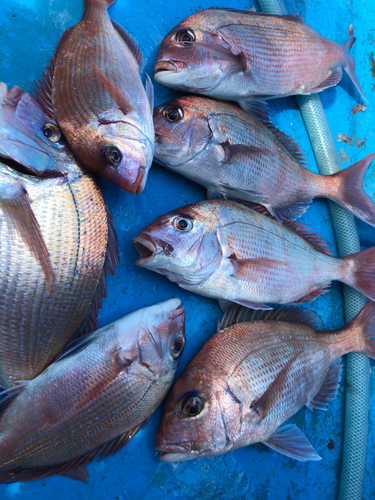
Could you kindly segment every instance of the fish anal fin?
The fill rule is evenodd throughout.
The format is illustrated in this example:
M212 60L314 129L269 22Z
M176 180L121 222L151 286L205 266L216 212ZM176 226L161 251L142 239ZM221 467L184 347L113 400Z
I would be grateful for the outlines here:
M74 480L80 481L84 483L88 483L89 481L89 476L85 466L81 464L79 466L61 471L59 475L66 477L68 477Z
M289 370L300 354L298 351L294 356L290 358L274 379L260 398L256 401L251 404L250 409L258 413L261 421L268 415L269 411L273 404L277 394L280 393L280 388L286 381Z
M302 223L289 220L284 220L282 224L290 229L309 242L316 250L328 256L332 256L332 252L328 247L326 242L322 239L320 235L316 233L310 231L310 228L306 225Z
M33 468L19 467L9 470L0 472L0 483L12 483L44 479L55 474L68 477L72 479L84 482L89 482L88 474L84 466L70 467L66 464L47 467L41 467Z
M273 207L273 211L279 220L293 220L297 218L303 214L308 208L312 201L312 198L304 198L300 200L291 205L280 207Z
M121 110L125 115L137 110L134 105L128 94L124 88L119 89L117 85L113 81L106 77L92 60L91 63L95 73L106 90Z
M114 28L124 41L134 56L141 70L142 66L143 58L143 54L134 38L120 25L111 19L112 24Z
M289 457L303 462L311 460L313 461L317 460L321 460L321 458L316 452L306 437L299 428L294 425L290 424L277 428L268 438L262 442L271 449Z
M242 100L238 102L242 109L249 114L259 121L264 124L270 123L268 112L268 105L265 100L259 97L253 96L253 97Z
M22 183L16 181L12 182L9 180L0 183L1 190L0 199L0 205L5 215L5 218L11 231L15 230L29 249L41 266L45 275L47 281L51 286L54 282L54 273L48 249L45 242L38 222L31 207L31 203L26 190Z
M218 329L223 329L227 327L238 323L252 321L279 321L303 324L311 327L317 330L323 330L324 326L320 317L313 311L301 308L289 308L281 307L275 308L270 311L266 311L254 310L237 305L233 305L226 310L221 321L218 323Z
M310 403L307 405L309 409L315 409L325 411L327 410L329 404L336 398L339 388L339 384L341 376L342 369L341 358L338 358L329 368L325 379L319 391Z
M303 297L296 301L288 304L286 305L298 305L302 303L309 302L313 301L315 299L319 296L325 294L328 290L331 284L331 282L327 283L325 283L313 289L309 292Z
M230 300L235 303L248 308L264 310L270 310L273 308L265 304L258 302L253 301L245 300L241 298L237 298L233 299Z
M336 85L339 83L342 77L343 73L343 71L341 67L340 67L333 70L328 77L317 86L309 90L307 94L316 93L320 92L326 89Z

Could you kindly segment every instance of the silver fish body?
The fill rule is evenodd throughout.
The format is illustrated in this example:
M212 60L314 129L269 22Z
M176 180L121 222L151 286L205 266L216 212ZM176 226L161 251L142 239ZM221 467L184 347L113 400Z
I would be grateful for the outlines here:
M375 225L375 205L370 197L363 191L363 179L375 155L370 155L352 166L332 176L318 175L304 168L305 158L298 145L290 138L277 129L269 122L265 125L234 105L197 96L187 96L174 99L154 109L155 143L155 160L169 169L181 174L207 188L209 198L223 197L240 199L264 205L270 213L279 219L296 218L304 212L314 197L326 197L342 205L370 224Z
M374 336L375 303L369 301L357 317L342 329L330 332L316 332L317 318L310 311L287 309L253 315L253 321L242 322L223 328L210 338L190 362L173 387L166 400L156 439L156 448L161 451L160 459L169 462L189 460L196 458L221 454L252 444L261 443L292 458L303 461L320 459L302 432L295 425L281 425L305 405L310 409L326 410L331 400L336 397L341 373L340 356L354 350L375 358Z
M155 63L155 80L168 86L225 100L236 100L245 110L254 107L254 98L266 99L298 94L309 94L321 91L338 83L342 76L344 70L348 73L359 91L363 95L354 71L354 61L348 52L354 41L354 36L343 46L323 37L309 26L298 16L274 16L248 11L214 8L195 13L185 19L169 32L162 42Z
M136 264L163 274L183 288L211 298L224 299L256 309L268 309L266 303L281 304L292 304L308 301L325 292L332 280L338 280L351 285L374 300L375 296L375 281L371 273L374 268L375 248L342 258L334 258L316 234L310 235L313 244L291 229L273 219L237 203L227 200L207 200L183 207L160 217L132 240L140 256ZM287 223L308 238L309 232L299 230L304 226L289 222Z
M139 310L73 342L61 356L40 375L28 383L10 390L7 399L0 405L3 412L0 419L0 483L43 478L56 473L85 481L89 479L83 464L89 463L99 456L105 457L121 449L149 419L164 397L172 382L185 344L184 325L184 310L179 299L172 299L157 305Z
M0 385L8 387L18 380L29 380L43 371L75 336L90 314L87 328L95 328L98 309L105 291L105 277L117 264L117 241L98 181L75 160L66 147L58 129L45 114L33 98L16 86L7 93L2 85L3 101L0 110L0 154L14 161L24 173L0 162L0 279ZM55 141L51 142L45 134Z

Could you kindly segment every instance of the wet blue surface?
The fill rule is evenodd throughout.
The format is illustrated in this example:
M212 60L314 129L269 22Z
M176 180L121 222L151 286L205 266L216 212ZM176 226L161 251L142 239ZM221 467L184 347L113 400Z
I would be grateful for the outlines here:
M343 415L343 387L339 396L326 413L302 409L293 420L306 434L324 460L303 464L279 455L258 452L250 447L219 457L202 459L174 465L161 463L154 449L154 439L160 415L160 408L145 428L117 455L88 467L90 481L88 485L57 476L41 481L0 486L0 499L114 499L204 499L213 498L262 500L267 499L334 499L337 495L342 447ZM187 343L180 367L180 371L214 331L220 312L216 302L188 293L161 276L135 267L136 253L131 243L132 237L161 214L185 204L205 198L205 190L189 181L154 164L151 170L146 188L141 196L133 196L103 181L104 194L113 214L119 238L121 264L116 276L108 279L108 296L100 313L100 324L104 325L133 310L176 296L181 298L186 308ZM324 2L317 0L286 1L288 12L301 14L308 23L322 34L342 44L348 40L348 26L352 22L357 40L352 50L356 63L356 72L370 103L365 113L349 114L358 101L358 95L347 77L337 87L320 94L333 135L348 134L353 140L352 146L336 141L343 168L375 151L375 140L373 134L375 75L375 16L373 2L369 0ZM0 6L0 78L10 86L16 84L28 90L44 70L64 30L80 20L84 5L76 0L1 0ZM198 10L212 6L208 1L186 0L182 2L152 2L148 0L119 0L110 10L110 15L136 37L147 61L146 71L153 76L153 64L158 46L165 34L183 18ZM312 170L317 171L308 137L294 99L290 98L271 104L271 115L277 126L297 140L307 152ZM341 289L336 283L329 293L307 306L318 312L330 330L343 324ZM336 253L335 241L326 201L315 201L302 219L327 239L332 251ZM371 423L365 486L363 499L375 498L374 427L375 399L372 395L370 406ZM359 231L362 245L366 247L375 243L375 230L360 222ZM375 184L375 164L365 178L366 191L374 198ZM177 94L155 84L157 105ZM227 0L214 5L241 8L252 7L247 2ZM330 438L335 445L331 451L327 446Z

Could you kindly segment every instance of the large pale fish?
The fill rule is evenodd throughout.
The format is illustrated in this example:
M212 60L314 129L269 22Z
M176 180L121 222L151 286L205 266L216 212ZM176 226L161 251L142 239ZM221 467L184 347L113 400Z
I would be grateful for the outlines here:
M220 99L237 101L246 110L252 112L261 111L260 101L255 98L266 99L298 94L313 94L335 85L342 79L343 69L347 72L360 93L364 97L354 70L354 60L348 52L356 38L351 37L344 47L322 36L303 22L302 18L293 15L281 16L231 9L214 8L198 12L186 18L168 33L161 43L155 64L155 80L165 85L182 90L202 94Z
M96 318L102 297L106 295L106 275L113 272L118 260L117 239L110 212L106 208L100 187L94 176L79 165L68 150L55 123L51 122L33 98L18 87L13 87L8 93L5 85L0 83L0 156L6 157L0 167L0 385L7 388L17 380L31 379L43 371L72 339L82 326L82 332L97 328Z
M230 301L256 309L270 309L265 303L280 304L295 304L309 301L326 292L332 280L338 280L351 286L375 301L375 247L343 258L334 258L318 235L308 232L303 224L288 220L282 224L274 219L233 201L225 200L207 200L183 207L160 217L132 240L140 256L136 264L164 275L183 288L208 297Z
M341 373L340 356L353 351L375 358L375 304L369 300L360 313L346 327L330 332L316 332L319 317L307 310L278 310L253 314L252 321L236 323L242 316L241 311L233 311L222 320L219 331L208 340L188 365L175 384L166 400L156 439L156 448L161 451L160 459L169 462L189 460L205 456L217 455L255 443L262 444L289 457L303 461L321 459L303 433L294 425L281 426L304 405L311 410L327 410L329 402L336 397Z
M99 455L103 458L117 452L143 427L165 396L172 382L185 344L184 325L184 310L178 298L137 311L72 343L62 355L40 375L31 381L22 383L8 391L8 396L0 404L3 413L0 417L0 482L12 482L39 479L56 474L67 476L77 480L88 481L88 475L84 465L90 463Z
M270 123L266 126L234 105L197 96L187 96L174 99L156 108L154 112L155 142L155 158L157 162L207 188L209 197L224 197L241 199L264 205L270 213L280 219L295 218L305 211L314 197L325 197L333 200L351 211L358 217L375 226L375 205L369 196L363 191L363 179L370 163L375 157L373 153L354 165L336 174L329 176L318 175L303 167L304 161L303 153L295 142L276 128Z
M72 151L87 168L132 193L142 193L152 161L154 145L154 133L152 120L153 100L153 89L151 81L147 76L147 94L144 88L140 76L140 68L142 64L142 54L133 38L120 26L109 18L107 9L116 0L85 0L85 12L81 22L65 31L43 80L38 86L39 100L44 106L45 110L57 123L63 132Z

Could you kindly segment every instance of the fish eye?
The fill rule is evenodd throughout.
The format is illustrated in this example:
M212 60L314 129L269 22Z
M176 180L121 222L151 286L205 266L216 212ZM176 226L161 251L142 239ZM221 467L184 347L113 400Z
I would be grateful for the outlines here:
M167 120L171 122L175 122L179 121L184 117L184 113L182 108L180 106L174 105L172 106L168 106L164 109L162 114Z
M42 129L45 136L48 140L54 143L58 142L59 141L61 137L61 133L59 128L53 123L46 123L43 127Z
M173 358L176 359L180 356L183 350L185 343L183 337L177 337L177 338L173 340L170 346L170 352Z
M184 45L191 45L196 39L194 31L189 29L183 29L185 30L180 30L176 32L175 37L176 41Z
M119 164L121 160L121 154L118 148L113 146L109 146L111 147L106 148L105 153L106 158L108 162L115 166L119 165Z
M189 219L188 219L181 217L176 217L173 222L174 226L177 230L182 232L186 232L190 231L193 227L193 222Z
M182 406L182 410L184 415L190 417L194 417L199 414L203 410L204 406L204 403L202 399L198 396L188 396L187 398L183 400Z

